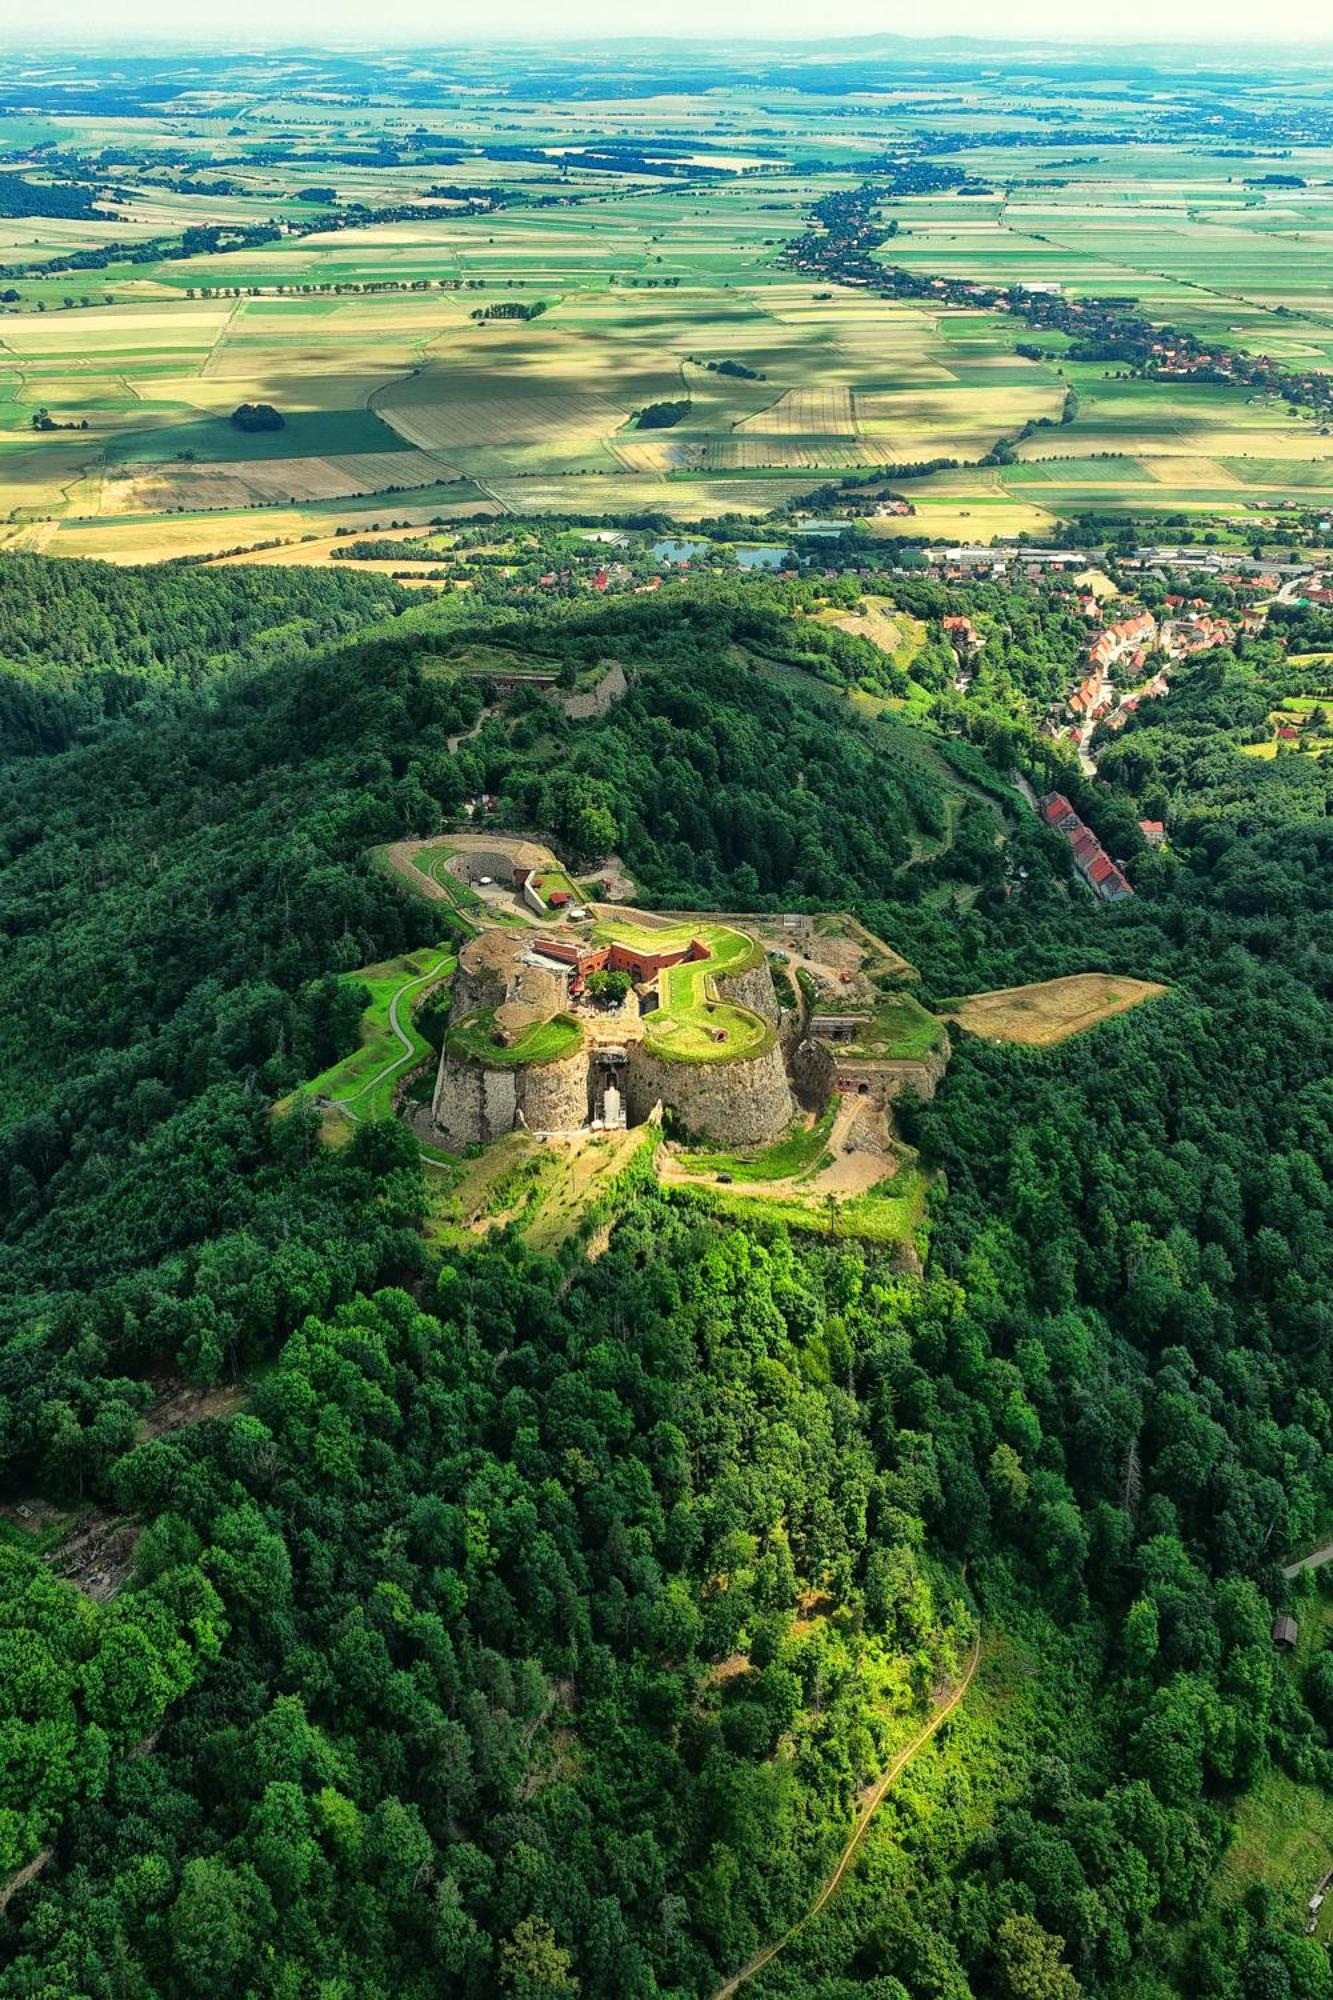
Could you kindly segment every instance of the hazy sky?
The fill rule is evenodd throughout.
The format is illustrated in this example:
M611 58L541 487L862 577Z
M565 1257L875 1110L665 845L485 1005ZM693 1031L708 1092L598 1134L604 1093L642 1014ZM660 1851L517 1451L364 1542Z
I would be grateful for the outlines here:
M1259 11L1250 0L1118 0L1088 10L1065 0L895 0L843 0L827 9L803 0L600 0L407 0L385 0L369 8L363 0L224 0L220 7L191 6L180 0L40 0L0 0L0 39L30 45L49 35L76 37L85 44L119 39L200 37L212 41L424 41L678 34L797 38L882 32L926 35L1195 40L1333 41L1328 0L1276 0Z

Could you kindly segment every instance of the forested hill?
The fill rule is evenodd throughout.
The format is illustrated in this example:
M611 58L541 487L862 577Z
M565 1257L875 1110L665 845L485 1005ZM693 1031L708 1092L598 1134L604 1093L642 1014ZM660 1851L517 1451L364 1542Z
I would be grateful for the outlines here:
M492 690L460 673L469 632L369 596L369 631L336 577L306 583L195 631L208 685L81 719L88 741L0 762L0 1417L7 1505L0 1519L0 1875L40 1862L0 1911L0 1999L437 2000L700 1999L808 1906L846 1836L854 1801L983 1640L977 1691L889 1800L857 1873L753 1989L808 1997L1273 2000L1330 1994L1328 1957L1265 1845L1278 1824L1325 1824L1333 1675L1318 1584L1279 1573L1333 1517L1328 1312L1333 1259L1332 776L1315 760L1243 756L1243 722L1281 668L1273 649L1198 665L1108 754L1096 809L1131 827L1149 806L1170 823L1170 850L1133 858L1137 895L1124 911L1097 909L982 751L1038 757L1016 719L1040 652L1004 651L971 719L948 688L883 718L835 691L856 659L768 587L664 591L653 604L500 621L534 651L627 664L632 691L603 717L571 724L538 695L515 695L451 753ZM511 1235L442 1263L427 1247L418 1148L397 1124L365 1125L340 1152L272 1103L348 1049L356 1029L335 976L435 937L435 906L401 898L366 860L374 844L440 829L480 791L581 859L614 845L650 900L725 908L852 905L921 966L927 998L1093 965L1163 979L1169 997L1045 1053L959 1039L939 1096L903 1122L939 1175L924 1275L849 1243L719 1222L689 1194L631 1187L602 1259L535 1259ZM87 1599L41 1564L40 1501L139 1531L132 1576L111 1603ZM244 1378L244 1409L147 1440L140 1425L163 1367L206 1387ZM102 579L61 567L68 683L78 693L77 619L108 616ZM163 635L183 572L137 577L122 610ZM1269 1641L1278 1605L1300 1613L1301 1653L1287 1664Z
M8 551L0 562L0 755L66 748L78 735L141 704L156 704L242 663L272 661L399 611L411 602L410 593L381 577L293 568L169 566L138 571L100 563L58 563Z

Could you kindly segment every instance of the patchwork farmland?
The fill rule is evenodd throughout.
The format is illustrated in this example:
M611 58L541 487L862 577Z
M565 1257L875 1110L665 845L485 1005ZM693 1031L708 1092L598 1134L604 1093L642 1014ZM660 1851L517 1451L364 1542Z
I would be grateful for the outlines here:
M478 55L475 87L456 104L411 103L414 144L403 143L398 112L289 99L278 76L257 93L238 81L239 120L183 95L170 124L61 112L43 130L89 171L107 148L120 160L116 191L84 218L0 219L0 510L0 543L130 560L329 537L392 517L416 525L466 512L764 514L834 480L864 481L873 532L893 536L1046 534L1080 514L1110 510L1248 524L1293 507L1333 507L1333 438L1309 411L1223 383L1139 379L1054 335L1028 342L1021 321L930 285L1029 285L1092 301L1113 293L1159 321L1299 369L1333 364L1326 280L1333 150L1238 161L1222 143L1178 138L1186 86L1138 146L1118 144L1115 108L1088 107L1070 84L1050 79L1042 109L1089 125L1082 152L1007 133L987 82L863 102L787 91L618 98L530 105ZM793 251L825 197L881 178L879 263L927 281L915 299L810 275ZM886 134L946 185L896 191L885 163ZM285 422L263 437L234 431L230 414L244 402L272 404ZM874 501L887 489L909 493L913 513L877 519ZM15 172L35 172L21 120L7 144ZM641 411L680 403L670 428L645 428ZM523 143L496 142L517 117ZM652 141L679 163L659 172ZM968 169L947 181L961 143ZM450 164L415 162L430 147Z

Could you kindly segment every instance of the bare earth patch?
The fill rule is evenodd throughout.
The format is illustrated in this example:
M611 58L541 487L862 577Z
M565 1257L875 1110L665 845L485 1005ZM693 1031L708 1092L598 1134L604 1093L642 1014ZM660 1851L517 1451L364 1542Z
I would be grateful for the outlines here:
M136 1521L123 1516L113 1517L89 1509L83 1513L47 1559L52 1570L91 1598L104 1603L115 1596L133 1569L134 1553L142 1528Z
M143 1434L149 1439L211 1418L231 1416L243 1406L246 1393L240 1385L228 1385L205 1391L194 1387L178 1376L163 1375L152 1379L154 1402L143 1419Z
M1083 973L1052 980L970 996L939 1010L943 1018L978 1036L1036 1047L1052 1046L1170 990L1160 983L1101 973Z

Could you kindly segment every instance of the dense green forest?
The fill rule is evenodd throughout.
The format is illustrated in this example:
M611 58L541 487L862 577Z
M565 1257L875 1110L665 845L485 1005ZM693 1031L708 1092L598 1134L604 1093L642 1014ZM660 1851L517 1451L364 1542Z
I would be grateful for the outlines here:
M277 660L402 609L411 600L405 591L380 577L251 566L206 570L187 565L133 571L99 563L57 564L6 552L0 600L0 749L7 753L62 749L91 727L206 682L236 664Z
M1333 773L1314 757L1246 758L1239 747L1291 672L1274 642L1201 660L1128 727L1085 786L1027 728L1078 651L1074 621L1037 592L902 587L901 603L929 622L962 607L995 636L968 706L932 633L910 671L808 616L814 585L728 577L600 603L404 606L395 587L334 571L108 572L8 557L0 568L6 685L33 691L0 761L0 1429L7 1500L90 1509L142 1529L126 1587L104 1604L54 1574L12 1504L0 1529L0 1869L16 1875L0 1918L0 1995L40 1999L703 1996L806 1908L847 1834L855 1799L982 1642L977 1690L889 1802L846 1888L747 1989L757 1995L1284 2000L1333 1990L1324 1942L1301 1936L1302 1901L1255 1883L1217 1889L1237 1811L1275 1781L1316 1800L1333 1784L1333 1665L1317 1583L1280 1577L1333 1515L1329 1310L1333 1191ZM339 1152L271 1104L345 1051L354 1032L337 975L435 938L446 913L399 895L365 858L375 843L447 827L479 792L581 861L615 847L650 902L729 908L852 907L920 966L927 1000L1090 966L1163 979L1168 998L1043 1053L960 1038L939 1095L900 1120L937 1174L925 1271L868 1248L716 1220L691 1193L631 1185L603 1256L537 1259L509 1235L441 1264L426 1252L422 1168L405 1128L368 1124ZM1126 856L1139 893L1121 910L1098 909L1006 779L1013 761L1060 780ZM624 660L630 695L588 722L463 673L468 647L500 643L578 664ZM164 1367L203 1387L244 1379L243 1409L156 1437L143 1424ZM1304 1650L1288 1664L1269 1640L1279 1605L1299 1614ZM1143 848L1141 814L1167 819L1169 849ZM60 605L33 646L33 604Z

